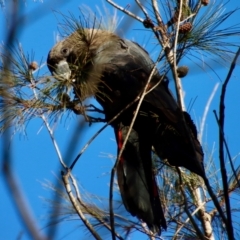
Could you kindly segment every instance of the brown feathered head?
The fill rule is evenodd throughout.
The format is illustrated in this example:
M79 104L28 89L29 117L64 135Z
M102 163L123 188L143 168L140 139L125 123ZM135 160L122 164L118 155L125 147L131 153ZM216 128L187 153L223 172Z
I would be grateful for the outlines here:
M67 79L70 83L75 84L75 92L77 88L78 96L82 101L91 96L96 95L99 90L98 88L98 84L101 80L102 73L104 68L105 68L105 64L109 62L109 53L114 51L113 46L111 46L111 42L120 38L111 32L105 31L98 29L79 29L70 35L70 36L56 44L51 50L48 55L47 64L49 69L54 76L59 80L63 79ZM106 54L98 54L104 52Z

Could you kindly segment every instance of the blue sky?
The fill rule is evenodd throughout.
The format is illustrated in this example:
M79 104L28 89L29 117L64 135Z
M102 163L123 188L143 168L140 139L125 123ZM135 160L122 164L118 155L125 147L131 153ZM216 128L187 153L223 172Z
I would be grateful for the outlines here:
M49 210L42 198L47 199L52 198L52 192L45 190L41 183L46 181L57 182L56 176L60 177L61 167L49 136L41 120L33 120L28 124L25 135L16 133L12 138L10 143L12 151L12 167L20 188L23 192L38 226L45 232L46 220ZM26 53L33 51L35 55L34 59L39 62L45 62L48 52L55 43L56 36L58 32L58 25L61 20L61 15L53 12L55 10L67 15L71 12L78 17L78 6L85 4L94 9L95 5L98 5L100 1L69 1L63 5L58 1L34 1L28 0L23 4L22 9L26 18L18 37L18 39ZM85 152L72 172L87 191L102 196L107 196L109 189L109 181L111 168L115 159L110 159L108 155L116 156L116 146L112 129L108 126L97 138ZM186 94L185 101L187 107L191 99L197 98L191 110L191 115L197 125L202 117L205 105L215 85L220 83L216 94L210 107L203 140L207 140L208 148L211 149L218 139L216 122L212 110L218 110L221 83L226 77L227 69L217 68L220 79L212 73L201 73L193 63L186 60L184 64L190 65L190 74L182 80ZM226 137L233 157L240 152L240 103L239 99L240 71L238 67L234 73L227 90L226 101ZM1 173L0 180L1 197L0 204L0 220L1 226L0 239L16 239L23 231L22 240L30 239L25 231L18 216ZM72 116L54 123L55 135L63 156L68 152L69 142L81 120L78 116ZM79 227L79 221L71 221L65 220L61 224L56 235L56 239L84 239L86 231ZM95 132L101 128L102 124L94 124L90 127L86 124L84 131L79 133L79 137L75 139L76 147L72 149L72 160ZM124 37L137 41L142 45L146 44L146 32L140 24L129 25L129 31L124 33ZM0 41L5 42L7 7L0 10ZM240 2L231 0L227 8L240 7ZM150 38L147 49L150 53L154 53L151 46L154 41ZM118 1L124 7L131 1ZM232 24L239 21L236 16L232 20ZM48 72L47 68L43 68L42 72ZM140 239L134 234L134 239ZM216 150L215 154L217 159L218 154ZM240 37L236 40L240 42ZM107 7L112 8L106 4Z

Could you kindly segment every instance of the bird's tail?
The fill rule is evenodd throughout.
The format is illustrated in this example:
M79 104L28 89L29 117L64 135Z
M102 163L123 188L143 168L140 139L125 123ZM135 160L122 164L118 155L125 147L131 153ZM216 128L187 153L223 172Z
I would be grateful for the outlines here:
M117 172L118 182L123 202L127 210L134 216L136 216L143 221L146 222L150 230L155 233L161 233L161 227L166 228L166 222L160 200L158 189L152 167L151 150L151 142L149 145L149 139L145 137L143 133L134 129L133 128L127 141L118 165L117 168ZM129 127L121 124L115 131L119 151L123 148L122 144L126 137Z
M196 128L188 113L184 112L184 115L187 129L184 128L184 123L180 120L175 123L168 122L164 122L160 124L155 136L154 145L155 150L159 156L163 159L167 158L169 163L174 166L182 166L204 178L205 174L203 163L203 153L202 148L197 138L197 133Z

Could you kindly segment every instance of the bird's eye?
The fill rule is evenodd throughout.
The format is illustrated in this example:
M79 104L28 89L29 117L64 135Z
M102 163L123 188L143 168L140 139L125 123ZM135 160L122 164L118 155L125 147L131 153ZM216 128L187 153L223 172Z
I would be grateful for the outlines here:
M65 48L64 47L61 51L62 55L66 57L69 55L69 49Z

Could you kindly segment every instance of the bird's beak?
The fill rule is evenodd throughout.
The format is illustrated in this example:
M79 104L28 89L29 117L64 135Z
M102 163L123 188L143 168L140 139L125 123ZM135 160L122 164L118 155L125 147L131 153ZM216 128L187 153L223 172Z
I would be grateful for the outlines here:
M69 67L69 65L66 60L61 60L59 63L55 64L54 69L52 72L52 73L55 77L62 78L66 80L69 80L71 76L71 71Z

